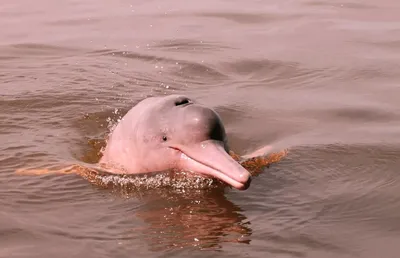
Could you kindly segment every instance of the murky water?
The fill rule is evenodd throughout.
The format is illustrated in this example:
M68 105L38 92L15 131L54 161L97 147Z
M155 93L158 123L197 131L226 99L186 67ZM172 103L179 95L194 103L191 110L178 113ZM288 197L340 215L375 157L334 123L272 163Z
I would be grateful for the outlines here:
M399 252L400 220L400 3L394 0L334 1L321 0L249 1L96 1L4 0L0 8L0 207L0 257L214 257L397 257ZM28 167L48 167L77 162L96 163L95 150L115 120L142 98L172 93L186 94L217 110L225 123L232 149L240 154L271 143L277 150L289 148L288 156L255 178L250 188L244 192L219 187L206 189L164 187L125 192L99 187L74 174L60 175L21 176L14 173L16 169Z

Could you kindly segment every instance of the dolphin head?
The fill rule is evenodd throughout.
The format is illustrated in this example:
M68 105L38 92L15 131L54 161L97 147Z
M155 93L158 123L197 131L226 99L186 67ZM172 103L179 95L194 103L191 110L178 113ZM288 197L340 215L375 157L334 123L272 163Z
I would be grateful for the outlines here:
M225 129L219 115L212 109L202 105L184 95L168 95L170 96L146 98L130 110L122 119L110 136L104 155L104 161L114 163L125 168L128 173L140 173L160 171L175 169L192 172L206 176L216 178L237 189L244 190L249 187L251 180L250 173L228 154L229 149Z

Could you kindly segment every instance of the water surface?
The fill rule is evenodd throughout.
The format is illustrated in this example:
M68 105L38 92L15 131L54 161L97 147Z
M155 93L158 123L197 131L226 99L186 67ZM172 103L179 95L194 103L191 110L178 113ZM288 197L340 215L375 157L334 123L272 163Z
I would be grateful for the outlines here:
M308 1L179 1L96 1L4 0L0 9L0 149L0 257L188 257L362 257L397 257L400 232L400 104L400 3L393 0ZM95 151L114 122L144 97L178 93L188 95L217 110L225 123L232 149L243 154L268 144L279 150L289 147L289 155L281 162L273 165L253 180L251 188L244 192L229 189L159 188L128 192L99 187L76 175L19 176L13 171L26 167L48 167L77 162L95 163L98 158Z

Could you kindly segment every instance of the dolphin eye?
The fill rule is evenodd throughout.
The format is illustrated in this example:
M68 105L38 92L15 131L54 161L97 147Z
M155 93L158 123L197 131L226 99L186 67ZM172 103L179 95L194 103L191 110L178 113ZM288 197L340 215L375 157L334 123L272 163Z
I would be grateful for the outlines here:
M175 106L183 105L191 103L191 100L187 98L179 98L181 99L177 99L175 102Z
M164 135L162 138L162 139L164 142L167 141L167 136Z

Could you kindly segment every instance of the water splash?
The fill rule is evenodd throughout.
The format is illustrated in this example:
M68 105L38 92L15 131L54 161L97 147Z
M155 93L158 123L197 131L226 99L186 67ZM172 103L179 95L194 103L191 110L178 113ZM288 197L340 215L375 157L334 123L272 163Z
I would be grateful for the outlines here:
M198 190L205 189L216 188L226 184L217 179L205 177L194 173L182 171L172 171L134 175L130 175L124 174L120 175L105 173L90 170L80 174L91 182L99 186L108 188L117 189L125 191L136 191L166 188L177 190L194 189Z

